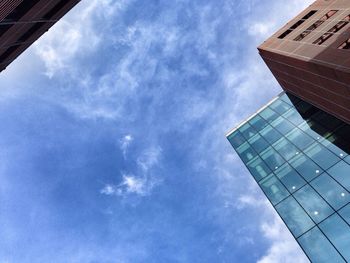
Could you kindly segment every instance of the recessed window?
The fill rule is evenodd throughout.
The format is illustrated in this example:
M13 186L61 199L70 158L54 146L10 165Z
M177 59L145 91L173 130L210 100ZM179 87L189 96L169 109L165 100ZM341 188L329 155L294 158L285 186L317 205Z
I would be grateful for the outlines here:
M338 47L338 49L350 49L350 39L347 40Z
M327 39L331 38L332 36L343 28L347 25L349 24L350 20L350 15L348 15L340 21L334 26L325 33L319 38L315 41L312 43L315 44L320 45L324 43Z
M297 41L301 41L303 39L313 31L319 27L322 24L336 13L339 11L337 10L332 10L330 11L318 20L304 31L298 36L293 40Z
M303 23L309 18L317 12L316 10L312 10L303 17L302 18L302 19L298 21L294 24L287 30L278 37L279 39L283 39L284 38L288 35L295 29L301 25Z

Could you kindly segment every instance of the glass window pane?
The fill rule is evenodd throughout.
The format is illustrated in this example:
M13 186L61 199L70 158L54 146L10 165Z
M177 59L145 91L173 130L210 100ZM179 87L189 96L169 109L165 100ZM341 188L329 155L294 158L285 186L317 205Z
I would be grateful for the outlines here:
M311 260L312 262L325 263L333 262L336 263L341 262L345 262L339 254L332 245L322 233L317 226L309 231L301 236L298 240L299 243Z
M306 185L295 193L294 196L296 199L301 205L312 219L317 223L321 222L324 219L333 213L334 211L321 197L315 190L308 185Z
M350 204L346 206L339 211L339 213L348 224L350 224Z
M335 214L330 217L320 224L321 229L333 244L347 261L350 261L350 251L349 247L350 237L350 228L345 222L345 221L340 218L338 214Z
M291 123L282 117L279 117L271 123L272 126L282 134L286 134L291 131L294 127Z
M310 181L322 173L323 170L315 163L309 158L307 156L303 155L299 155L291 160L290 163L293 168L297 170L298 173L302 175L305 180L309 182Z
M293 108L291 109L282 115L285 118L296 126L300 125L300 124L305 122L303 118L301 116L298 111Z
M249 142L256 152L260 153L262 151L266 149L269 145L265 139L258 134L249 139Z
M250 160L252 160L257 154L249 144L249 143L245 142L247 143L242 144L241 146L237 148L237 152L243 161L244 162L246 163L247 162Z
M292 193L296 191L306 184L305 180L290 166L288 164L284 164L284 165L277 169L275 172L276 175L289 191L290 192Z
M350 163L350 156L349 156L345 158L345 160L349 165Z
M256 181L260 181L261 179L265 177L271 173L271 171L267 165L257 156L257 157L248 163L247 162L247 167L253 176L256 180Z
M234 132L228 136L228 139L231 144L234 148L237 148L238 147L246 141L245 139L238 130Z
M284 160L271 146L261 153L261 157L266 163L270 168L272 170L278 169L285 161Z
M254 127L257 131L263 130L262 129L268 125L268 124L263 118L258 115L256 115L256 116L249 121L249 122L253 128Z
M310 183L322 197L336 210L340 209L342 207L349 202L350 202L350 196L348 192L328 175L327 173L324 173Z
M282 100L276 100L276 101L272 103L269 107L281 115L285 112L290 108L290 105L286 103Z
M270 126L265 127L260 133L264 138L265 139L271 144L275 142L281 138L282 136L281 134L269 125Z
M320 166L324 169L327 169L339 161L340 159L326 148L322 145L318 143L315 143L305 150L305 154L307 155Z
M328 170L328 173L344 187L349 191L350 191L350 165L343 161L341 161L334 166Z
M350 144L338 137L334 134L333 134L326 138L326 140L321 141L321 144L331 151L340 158L344 158L348 155L347 153L350 149Z
M315 141L311 138L311 137L302 131L298 128L296 128L290 132L286 137L296 145L299 149L303 150Z
M273 144L273 146L280 155L286 160L288 160L293 157L299 154L300 153L299 151L294 145L284 138L281 138L280 140Z
M247 139L251 138L253 136L257 133L253 127L248 123L245 124L239 128L239 130L243 136Z
M315 225L308 215L305 212L292 196L290 196L276 206L276 209L294 236L297 237L299 236L311 228Z
M288 196L289 194L285 187L282 184L274 175L271 175L260 181L260 185L262 189L271 202L271 203L275 205L276 204Z
M275 112L269 108L264 109L262 112L259 113L260 116L269 122L275 120L279 115Z
M320 140L330 135L330 131L329 131L323 127L316 123L312 122L308 122L300 125L299 126L300 129L302 130L314 139L316 140Z

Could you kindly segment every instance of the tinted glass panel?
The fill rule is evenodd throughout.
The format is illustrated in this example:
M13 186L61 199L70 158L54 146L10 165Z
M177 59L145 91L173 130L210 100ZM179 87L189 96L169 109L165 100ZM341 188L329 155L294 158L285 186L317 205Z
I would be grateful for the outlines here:
M275 170L276 169L285 162L284 160L273 148L269 147L268 149L262 152L261 157L266 163L270 168L271 170Z
M275 142L283 136L280 133L270 126L265 127L260 133L270 144L271 144Z
M254 128L258 131L262 130L262 129L268 125L268 124L263 118L258 115L256 116L249 121L249 122L253 128Z
M243 136L247 139L251 138L253 136L257 133L253 127L248 123L244 124L240 129L239 127L239 130Z
M297 126L302 123L305 122L304 120L298 112L298 111L294 109L290 109L290 110L286 112L286 113L282 116L292 123Z
M237 148L237 152L242 160L245 162L247 162L253 159L257 154L249 144L249 143L245 142L247 143L242 144L241 146Z
M341 161L334 166L328 170L328 173L344 187L349 191L350 189L350 165L343 161Z
M269 107L279 114L281 115L285 112L290 108L290 105L286 103L282 100L276 100L276 101L272 103Z
M350 224L350 204L349 204L339 211L339 213L345 221L349 224Z
M344 258L348 261L350 260L350 251L349 247L350 241L350 227L336 214L335 214L330 217L320 224L321 229L329 239L337 248Z
M298 128L296 128L290 132L287 136L288 139L300 149L304 150L306 148L315 141L308 135L302 131Z
M282 117L279 117L271 123L272 126L282 134L285 134L292 130L295 127L292 124Z
M329 174L324 173L310 183L322 197L335 209L339 209L349 202L350 202L350 196L348 192L328 175Z
M246 164L249 170L257 181L258 181L265 177L271 173L271 171L265 163L258 157L257 157L250 162Z
M295 169L296 169L299 174L301 174L306 181L310 181L321 174L323 170L309 158L307 156L303 155L299 155L294 158L290 161L291 166Z
M316 123L308 122L309 123L304 123L298 126L302 129L302 130L314 139L317 140L324 139L322 138L330 135L330 132L323 127Z
M245 142L245 138L243 137L239 131L236 131L233 133L229 136L228 135L228 139L233 147L236 148L241 145L241 144Z
M317 223L321 222L324 219L333 213L334 211L321 197L321 196L314 191L309 185L306 185L295 193L294 195L297 200L303 207L312 219Z
M249 140L249 142L256 152L260 153L262 151L266 149L269 145L265 139L258 134L254 136Z
M322 145L318 143L315 143L305 150L306 155L307 155L321 167L324 169L327 169L333 165L340 160L339 158Z
M300 244L306 253L312 260L313 262L324 263L334 262L335 263L341 262L345 262L339 254L332 245L317 227L315 227L303 235L298 239L299 244Z
M290 196L276 206L276 209L282 218L286 223L288 227L291 231L294 236L297 237L299 236L311 228L315 225L308 215L305 212L292 196Z
M264 118L266 120L270 122L271 121L276 120L274 119L278 118L278 114L269 108L267 108L263 110L260 114L260 116Z
M260 186L271 202L271 203L275 205L276 204L285 198L289 195L288 191L286 189L281 183L274 175L271 175L260 181Z
M289 191L290 192L292 193L296 191L304 185L306 184L305 180L290 166L286 164L276 170L275 173L276 175Z
M300 153L299 151L294 145L284 138L281 138L280 140L273 144L273 146L280 155L286 160L288 160L293 157L299 154Z

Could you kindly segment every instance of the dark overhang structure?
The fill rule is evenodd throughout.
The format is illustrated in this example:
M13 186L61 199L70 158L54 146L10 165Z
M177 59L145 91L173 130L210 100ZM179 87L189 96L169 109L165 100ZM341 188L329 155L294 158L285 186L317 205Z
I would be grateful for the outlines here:
M81 0L0 0L0 72L2 71L14 60L51 27L79 2Z

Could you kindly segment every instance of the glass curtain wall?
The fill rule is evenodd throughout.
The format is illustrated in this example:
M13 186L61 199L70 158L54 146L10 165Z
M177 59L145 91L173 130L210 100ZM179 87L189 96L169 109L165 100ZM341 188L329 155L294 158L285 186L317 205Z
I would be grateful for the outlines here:
M350 126L342 121L307 103L290 94L282 93L278 98L230 134L227 137L233 147L288 228L312 262L350 262Z

